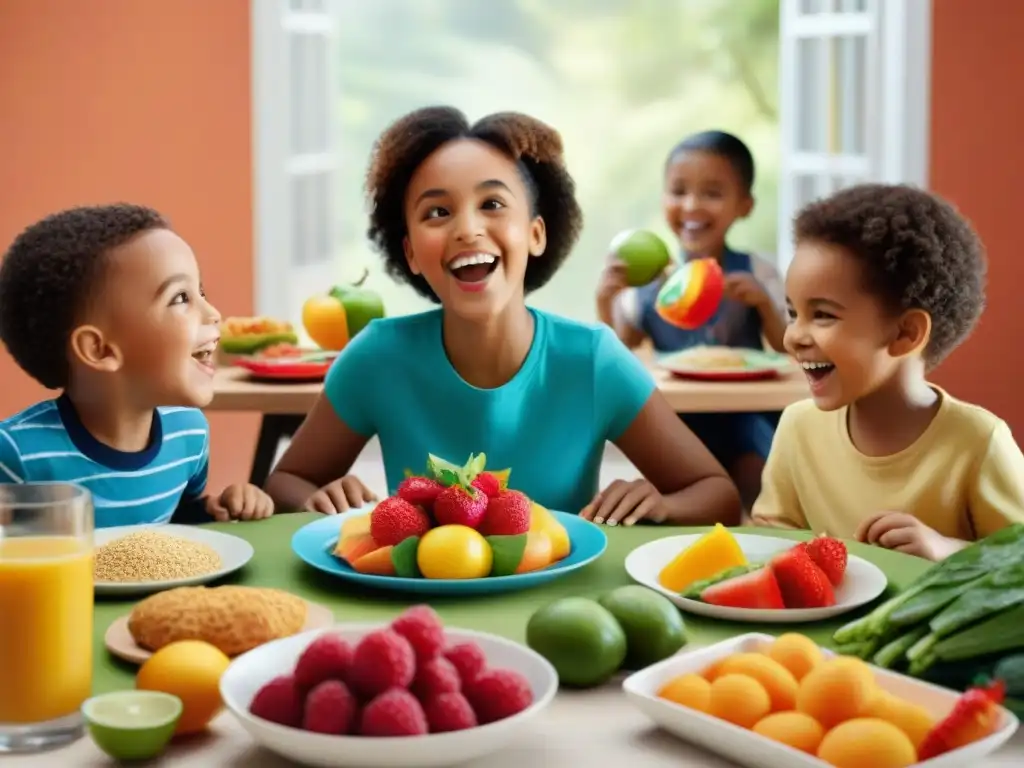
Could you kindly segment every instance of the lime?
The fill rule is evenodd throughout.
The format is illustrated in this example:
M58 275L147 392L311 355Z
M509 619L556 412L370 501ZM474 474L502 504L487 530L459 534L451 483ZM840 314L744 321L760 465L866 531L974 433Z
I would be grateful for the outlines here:
M676 653L687 641L684 623L677 607L666 597L648 588L636 584L615 589L600 598L598 602L613 615L624 631L627 643L627 655L624 666L629 669L641 669Z
M127 690L100 695L85 702L82 709L89 731L97 745L105 752L116 760L144 760L153 758L162 751L170 740L183 710L182 702L178 697L160 692Z
M563 685L575 687L592 687L607 681L619 668L625 656L627 647L626 638L622 628L611 613L593 600L579 597L569 597L554 602L536 611L527 624L526 637L528 646L542 655L554 666Z
M491 547L479 532L467 526L457 525L443 525L429 530L420 541L416 553L417 566L423 577L430 579L474 579L489 576L492 567L493 555Z

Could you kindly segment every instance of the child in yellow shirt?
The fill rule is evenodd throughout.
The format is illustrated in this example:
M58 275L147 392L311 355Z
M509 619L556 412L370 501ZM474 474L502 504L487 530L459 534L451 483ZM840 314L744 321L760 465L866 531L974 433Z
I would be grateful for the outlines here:
M813 399L791 405L782 415L764 473L761 493L751 513L755 525L806 529L872 544L937 561L1013 522L1024 522L1024 458L1005 422L980 407L962 402L927 381L926 375L969 335L983 311L986 267L982 244L969 224L946 201L911 187L872 184L853 187L803 208L795 220L796 251L785 280L790 321L784 336L785 348L805 370Z

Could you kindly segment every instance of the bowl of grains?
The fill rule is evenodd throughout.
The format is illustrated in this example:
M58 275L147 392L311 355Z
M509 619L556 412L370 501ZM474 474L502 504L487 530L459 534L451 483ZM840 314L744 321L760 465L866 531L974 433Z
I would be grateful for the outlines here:
M94 584L97 595L135 595L151 593L175 587L210 583L240 569L252 558L254 550L248 542L238 537L198 527L169 524L148 526L127 526L96 529L94 536Z

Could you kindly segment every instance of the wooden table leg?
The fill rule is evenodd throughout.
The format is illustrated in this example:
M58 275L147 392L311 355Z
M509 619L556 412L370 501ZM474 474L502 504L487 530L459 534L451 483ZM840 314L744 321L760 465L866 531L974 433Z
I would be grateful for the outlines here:
M263 414L252 465L249 482L254 485L262 487L271 471L276 454L281 441L291 437L298 429L305 417L304 415L280 414Z

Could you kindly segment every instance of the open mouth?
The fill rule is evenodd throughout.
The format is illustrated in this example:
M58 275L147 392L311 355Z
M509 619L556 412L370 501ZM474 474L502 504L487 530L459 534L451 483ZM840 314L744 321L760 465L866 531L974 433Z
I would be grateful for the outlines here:
M500 260L496 255L485 253L473 253L456 257L447 266L450 273L459 281L465 283L479 283L485 281L496 269Z
M801 362L801 367L812 384L823 382L835 369L835 365L827 362L805 362Z
M193 352L192 357L195 360L202 366L212 369L215 367L214 362L214 357L217 346L217 340L204 345Z
M708 222L687 221L682 224L682 234L690 236L696 236L705 233L711 229L711 224Z

